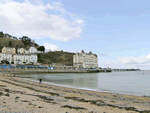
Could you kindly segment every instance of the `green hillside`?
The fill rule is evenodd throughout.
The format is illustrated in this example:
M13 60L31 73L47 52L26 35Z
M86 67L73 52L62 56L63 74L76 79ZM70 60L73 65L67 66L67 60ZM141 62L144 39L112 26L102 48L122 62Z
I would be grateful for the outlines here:
M66 66L66 64L70 65L73 64L73 55L76 53L72 53L60 51L55 51L57 52L50 52L42 54L43 53L38 54L38 61L39 63L48 64L54 63L65 64Z
M0 32L0 51L1 53L1 49L5 46L6 47L15 47L17 49L21 47L28 49L32 46L34 46L40 51L44 51L45 49L45 47L44 46L40 46L33 40L27 36L23 36L18 38L8 34L6 34L2 32ZM53 52L43 53L37 54L38 56L38 62L44 64L50 64L55 63L72 65L73 63L73 55L76 53L72 53L60 51L57 51ZM10 38L5 38L8 37ZM14 39L11 39L12 38Z
M0 52L1 50L4 46L7 47L16 47L14 48L20 47L24 47L25 49L25 47L22 41L21 40L17 40L6 38L0 38ZM11 45L10 43L11 41Z

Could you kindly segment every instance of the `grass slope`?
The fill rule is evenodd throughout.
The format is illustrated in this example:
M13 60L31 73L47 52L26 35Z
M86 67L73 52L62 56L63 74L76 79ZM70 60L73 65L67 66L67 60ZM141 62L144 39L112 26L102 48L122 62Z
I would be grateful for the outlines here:
M57 63L64 64L73 64L73 55L76 53L72 53L60 51L55 51L57 52L50 52L42 54L43 53L38 54L38 62L45 64Z
M38 54L38 61L39 63L48 64L54 63L67 64L73 64L73 55L76 53L72 53L60 51L58 51L54 52L42 53ZM12 46L10 47L15 47L15 49L18 45L18 47L22 47L28 49L30 48L28 46L24 46L23 42L21 40L17 40L6 38L0 38L0 51L1 53L1 49L5 46L6 47L10 46L9 45L10 40L12 42Z
M7 38L0 38L0 52L1 50L4 46L6 47L10 46L9 45L10 40L12 42L12 46L10 47L18 47L16 46L21 47L25 47L22 41L18 40L11 39Z

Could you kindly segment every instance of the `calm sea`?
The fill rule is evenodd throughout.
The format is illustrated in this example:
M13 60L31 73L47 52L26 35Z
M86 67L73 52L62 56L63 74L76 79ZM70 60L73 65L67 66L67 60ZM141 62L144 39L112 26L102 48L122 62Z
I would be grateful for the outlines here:
M33 74L23 75L19 75L20 77L32 80L37 81L41 78L44 83L50 84L59 85L67 87L71 87L76 88L90 90L108 92L126 94L137 95L141 95L150 96L150 71L144 71L144 73L143 75L143 71L131 71L129 72L120 72L102 73L87 73L81 74L73 73L75 74L70 73L56 74Z

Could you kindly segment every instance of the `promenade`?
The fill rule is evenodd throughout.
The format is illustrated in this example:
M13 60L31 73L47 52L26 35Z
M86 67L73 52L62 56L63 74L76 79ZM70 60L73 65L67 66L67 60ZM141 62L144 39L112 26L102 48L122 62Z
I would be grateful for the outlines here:
M0 72L16 73L85 73L100 72L105 72L107 71L102 69L100 70L91 70L79 69L75 70L77 69L33 69L35 68L31 69L25 69L19 68L21 69L17 68L0 68ZM109 72L111 72L111 70L106 70Z

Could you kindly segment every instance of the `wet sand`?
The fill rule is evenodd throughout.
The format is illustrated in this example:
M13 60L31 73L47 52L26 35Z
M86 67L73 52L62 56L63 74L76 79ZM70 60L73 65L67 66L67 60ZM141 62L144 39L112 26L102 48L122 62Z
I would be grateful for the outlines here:
M14 77L1 74L0 75L0 113L7 112L17 112L38 113L150 113L150 97L135 96L118 94L99 92L89 91L85 90L68 88L64 87L57 86L44 84L40 84L35 82L24 80L21 78Z

